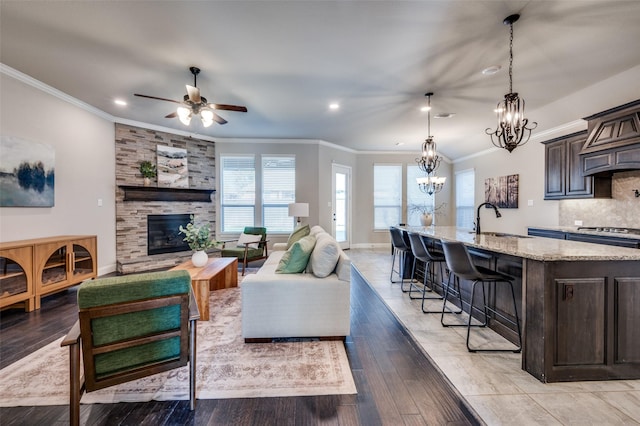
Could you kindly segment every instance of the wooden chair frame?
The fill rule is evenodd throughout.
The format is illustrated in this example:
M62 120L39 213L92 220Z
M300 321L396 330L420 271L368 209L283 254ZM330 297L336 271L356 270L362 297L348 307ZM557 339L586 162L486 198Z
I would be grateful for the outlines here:
M62 342L61 346L69 346L70 386L70 425L79 425L80 398L84 392L89 392L181 367L189 363L190 382L189 397L191 410L195 409L196 328L200 316L193 293L174 295L95 307L79 310L79 318ZM93 319L159 308L172 305L180 305L180 327L172 330L132 338L104 345L94 346L91 336L91 323ZM174 337L180 336L180 353L177 357L97 378L95 373L94 356L100 354ZM84 382L80 378L80 360L81 346L84 365Z
M253 257L249 259L247 257L249 248L251 244L256 244L255 242L251 243L244 243L244 253L242 258L238 257L239 261L242 261L242 276L244 276L246 268L249 262L260 260L268 258L268 244L269 240L265 238L265 239L258 242L258 248L262 249L262 255L259 257ZM239 239L234 239L232 240L226 240L221 242L223 243L222 247L223 251L225 249L226 243L236 241Z

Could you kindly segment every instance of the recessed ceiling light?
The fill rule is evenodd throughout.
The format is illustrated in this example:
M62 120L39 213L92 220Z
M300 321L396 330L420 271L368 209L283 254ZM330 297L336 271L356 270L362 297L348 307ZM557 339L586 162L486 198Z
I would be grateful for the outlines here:
M502 69L501 65L492 65L482 70L482 74L485 75L491 75L495 74Z
M431 108L432 107L426 106L422 106L420 109L421 112L428 112Z
M114 100L114 103L121 106L126 106L127 104L127 102L123 100L119 99L115 99L117 100Z
M334 110L336 110L340 108L340 105L337 103L333 103L329 104L329 109Z
M454 114L456 113L439 113L434 115L434 118L442 119L447 118L451 118L456 115Z

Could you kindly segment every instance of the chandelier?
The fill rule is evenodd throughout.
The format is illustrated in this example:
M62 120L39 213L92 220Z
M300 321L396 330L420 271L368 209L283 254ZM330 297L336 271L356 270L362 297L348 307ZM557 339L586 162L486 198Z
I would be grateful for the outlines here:
M446 177L430 176L428 175L424 177L416 178L419 188L422 192L431 196L432 195L441 191L442 190L446 180Z
M428 175L431 175L438 167L440 163L440 158L437 154L436 149L436 144L430 131L430 125L431 97L434 93L430 92L425 94L428 98L428 137L422 145L422 156L415 159L419 168Z
M491 138L493 144L497 147L507 149L510 153L517 147L526 143L530 137L531 131L537 127L537 123L533 121L529 127L529 120L524 117L525 102L524 99L519 98L518 93L514 93L512 88L513 72L513 23L519 19L520 14L513 14L504 19L503 23L510 26L509 63L509 93L505 94L504 101L499 102L496 110L498 123L497 128L492 131L489 127L485 131Z

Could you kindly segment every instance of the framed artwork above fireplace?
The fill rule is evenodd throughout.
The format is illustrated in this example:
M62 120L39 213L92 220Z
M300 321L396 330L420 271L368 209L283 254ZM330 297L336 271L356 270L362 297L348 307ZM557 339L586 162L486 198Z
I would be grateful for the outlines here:
M157 145L157 178L159 187L182 188L189 188L189 177L187 151L186 149L167 146Z

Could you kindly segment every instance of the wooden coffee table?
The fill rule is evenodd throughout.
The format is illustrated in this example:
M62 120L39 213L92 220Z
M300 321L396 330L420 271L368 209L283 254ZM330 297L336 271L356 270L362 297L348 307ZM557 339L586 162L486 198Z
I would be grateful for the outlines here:
M209 321L209 301L210 291L234 287L237 287L238 281L238 258L227 257L223 258L210 258L205 266L201 267L195 267L190 260L183 262L170 270L187 270L190 274L195 297L200 313L200 320Z

